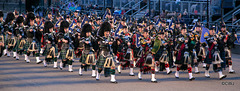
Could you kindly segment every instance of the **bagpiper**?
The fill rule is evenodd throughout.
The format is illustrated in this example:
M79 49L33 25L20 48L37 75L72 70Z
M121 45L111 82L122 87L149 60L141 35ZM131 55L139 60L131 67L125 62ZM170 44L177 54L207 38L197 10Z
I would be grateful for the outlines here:
M115 55L113 54L112 45L114 41L114 38L110 36L111 27L110 23L106 22L102 23L98 33L98 41L99 47L98 56L97 65L96 63L98 70L96 78L97 82L100 78L100 75L103 69L104 71L104 72L105 77L109 77L107 76L111 75L111 79L110 82L113 83L117 83L116 79L115 78L115 64L117 61Z
M16 26L14 30L14 33L13 33L15 36L16 40L16 44L13 50L13 57L17 59L15 60L19 60L18 52L19 53L21 54L23 50L24 43L22 42L21 42L24 35L24 31L25 33L24 29L23 20L24 22L24 18L21 16L17 17L17 18L15 22L16 25L14 26Z
M25 60L28 64L30 61L29 57L32 52L34 57L35 55L36 57L36 63L38 64L42 62L39 57L40 55L40 43L42 35L41 31L38 29L34 22L35 16L32 12L29 12L27 16L26 23L27 28L26 29L26 43L24 47Z
M177 47L176 49L178 50L177 54L176 58L177 56L175 64L177 65L177 71L175 72L175 76L178 80L179 78L179 71L182 70L186 70L187 68L189 75L189 80L191 81L196 79L192 76L192 66L191 68L192 59L190 58L193 58L189 56L191 55L190 52L190 47L189 49L190 43L192 43L187 33L187 27L186 29L185 25L183 25L181 30L181 34L178 36L176 42L177 40Z
M10 57L10 51L14 48L16 43L15 36L13 35L14 27L15 27L14 24L15 26L14 21L15 17L13 13L11 12L10 11L7 15L7 16L3 25L4 25L4 31L6 35L5 36L5 44L4 55Z
M153 57L153 54L151 52L151 47L150 49L151 45L150 47L151 43L151 40L148 34L148 30L146 29L144 29L142 36L140 39L140 44L141 44L139 53L140 57L140 58L137 62L136 66L140 68L138 75L138 79L141 80L142 80L142 75L143 71L145 73L150 71L152 76L151 81L151 82L156 83L157 83L157 79L155 77L155 61Z
M163 32L159 32L161 33L158 33L155 39L155 41L153 45L152 52L154 56L155 60L155 71L158 72L158 66L156 66L160 64L160 68L161 66L160 70L163 71L161 70L166 69L167 73L167 74L171 74L172 72L169 67L169 60L167 48L169 47L167 42L166 41L165 36Z
M63 36L59 38L58 42L61 42L62 44L59 57L62 61L60 63L60 70L64 69L62 68L64 67L68 64L69 69L68 70L69 72L73 72L73 67L72 62L73 64L74 50L73 51L74 47L72 44L73 41L72 40L73 38L72 33L69 32L69 23L66 21L62 21L60 25L60 31L59 31L62 35L63 33Z
M224 41L223 40L223 44L222 48L224 48L224 50L220 50L221 55L220 55L224 62L223 63L228 65L229 69L229 71L228 69L229 73L235 73L235 71L233 69L232 65L232 61L231 56L232 58L231 52L231 48L232 48L234 43L237 39L237 35L233 32L232 33L228 32L225 25L222 25L221 27L221 31L219 35L219 37L223 39Z
M211 27L209 30L209 35L208 35L204 37L207 42L208 49L206 59L204 61L207 65L206 64L205 76L206 78L210 78L209 72L210 64L216 64L217 66L216 71L217 71L219 75L219 79L221 80L227 77L227 75L223 75L222 70L221 64L223 61L220 56L220 52L219 49L221 49L219 45L222 45L223 42L226 41L224 38L222 40L217 34L216 36L214 29L215 31L215 27ZM223 56L225 56L224 54Z
M4 31L4 24L3 26L4 22L3 17L4 15L2 11L0 9L0 58L3 54L4 47L5 45L4 46L5 39L4 41L5 37L4 39L5 36Z
M46 21L44 25L44 39L46 43L43 48L44 49L43 54L45 56L45 60L43 62L44 66L47 67L47 64L51 63L55 64L53 66L53 68L57 69L57 56L58 52L56 46L57 41L56 34L53 28L54 28L54 26L51 21Z
M95 79L96 75L96 69L95 71L96 65L95 50L93 49L97 49L94 47L96 47L95 38L91 35L92 31L92 26L89 24L84 24L81 32L81 38L82 36L81 42L82 40L84 44L84 48L81 56L79 61L81 62L81 67L79 69L79 74L81 77L83 68L86 72L87 71L87 67L90 66L92 66L92 77L94 77Z

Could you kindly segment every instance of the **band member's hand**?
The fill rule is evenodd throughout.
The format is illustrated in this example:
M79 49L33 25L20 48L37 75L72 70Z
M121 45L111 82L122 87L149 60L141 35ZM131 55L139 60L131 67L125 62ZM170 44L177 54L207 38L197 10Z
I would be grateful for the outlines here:
M38 30L42 32L43 30L44 29L40 29Z
M228 42L227 41L227 39L224 39L224 43Z
M189 40L185 40L185 43L189 42L187 41Z
M148 44L152 42L151 41L147 41Z
M213 42L216 46L217 42L216 41Z
M169 43L164 43L164 45L167 45Z
M32 29L28 30L31 32L34 30Z
M89 41L85 41L86 44L89 44Z
M9 32L7 33L10 35L13 33Z
M130 42L127 43L129 47L131 44Z
M113 43L114 42L109 42L109 45L112 45Z
M52 43L50 42L52 41L48 41L48 44Z
M117 41L117 44L120 45L121 44L120 41Z

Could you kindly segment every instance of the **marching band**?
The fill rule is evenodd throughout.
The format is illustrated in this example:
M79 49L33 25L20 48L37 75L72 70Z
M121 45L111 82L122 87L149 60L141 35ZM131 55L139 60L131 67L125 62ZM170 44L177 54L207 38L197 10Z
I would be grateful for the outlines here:
M199 64L202 63L205 70L205 77L210 78L209 70L211 64L213 64L213 70L219 74L219 78L220 80L228 77L221 72L227 67L229 68L228 73L235 73L232 66L231 49L237 36L235 32L229 32L223 22L220 27L218 26L211 26L207 32L200 22L195 22L195 26L189 26L180 20L172 18L170 22L168 22L163 18L156 19L155 21L151 21L146 18L145 17L138 21L118 15L113 16L108 9L102 18L95 14L82 14L77 11L75 11L73 15L62 15L59 13L54 13L48 12L46 18L42 17L31 12L29 12L25 15L18 14L18 12L9 12L7 15L5 20L3 19L4 15L2 11L0 11L0 56L4 55L10 57L11 51L15 60L19 60L20 55L24 54L26 63L30 62L31 52L36 59L37 64L43 63L44 68L53 63L53 68L62 70L68 65L68 72L73 72L73 64L77 64L74 59L79 59L80 65L78 75L83 76L85 71L87 71L90 67L92 71L92 77L99 81L102 71L104 71L104 77L110 77L110 83L117 83L115 76L115 69L120 75L122 70L129 69L129 76L136 76L133 71L135 67L139 68L137 78L142 81L142 74L146 74L151 73L151 82L157 83L156 74L157 72L166 70L166 74L170 75L174 66L177 69L174 75L178 80L180 76L179 70L187 70L189 75L189 80L191 81L195 79L192 71L194 67L194 74L199 74ZM40 59L42 55L45 59ZM58 67L58 62L60 63Z

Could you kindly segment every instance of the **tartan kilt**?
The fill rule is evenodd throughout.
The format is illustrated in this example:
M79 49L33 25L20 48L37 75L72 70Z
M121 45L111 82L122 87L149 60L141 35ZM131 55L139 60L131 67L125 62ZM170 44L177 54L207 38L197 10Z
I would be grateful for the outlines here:
M19 45L21 40L17 38L16 41L16 43L13 49L14 52L18 52L20 49L19 50Z
M30 46L32 42L33 41L29 41L27 40L24 47L24 51L27 52L29 47L30 47ZM41 47L40 49L41 43L37 41L36 42L37 48L37 52L35 53L39 53L41 49Z
M67 50L62 50L61 49L59 58L62 59L66 59Z
M80 56L79 62L82 62L80 63L84 64L86 63L86 59L88 55L89 54L82 53L81 58Z
M99 56L96 64L98 68L104 68L104 64L106 60L106 57L102 56L104 55L103 54L99 55Z
M31 43L30 41L26 41L24 48L24 51L27 52L29 47Z

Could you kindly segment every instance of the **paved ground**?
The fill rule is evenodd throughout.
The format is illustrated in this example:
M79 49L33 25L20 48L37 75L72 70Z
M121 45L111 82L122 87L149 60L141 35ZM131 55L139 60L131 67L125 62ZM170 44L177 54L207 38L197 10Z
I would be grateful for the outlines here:
M10 57L0 57L0 91L70 91L82 91L86 90L93 91L124 91L122 90L131 91L148 91L146 90L158 91L189 91L187 90L196 91L239 91L240 87L240 55L233 54L233 66L237 74L228 74L226 69L223 73L228 75L227 79L222 80L218 80L218 74L213 72L211 67L211 73L210 71L211 78L204 78L204 69L200 67L201 74L194 74L197 80L193 81L189 81L187 71L180 73L180 79L175 79L173 74L168 75L164 72L157 73L157 77L158 83L150 83L151 74L147 74L143 75L143 80L138 80L136 76L132 77L128 76L128 70L123 70L122 74L116 74L117 81L120 83L114 84L109 83L110 77L105 78L102 75L100 81L96 81L95 78L91 78L91 71L85 72L83 76L78 76L79 62L75 60L74 67L74 72L68 72L66 67L64 70L54 69L52 68L52 64L46 68L41 64L36 64L34 58L30 58L33 60L28 64L23 61L23 57L18 61ZM135 75L137 76L138 68L134 68ZM234 85L223 85L223 83L231 83ZM175 67L172 71L175 72Z

